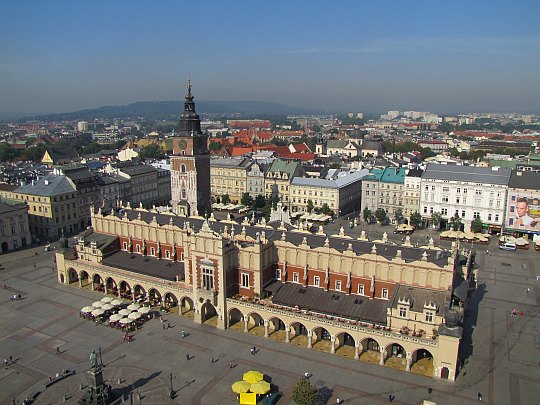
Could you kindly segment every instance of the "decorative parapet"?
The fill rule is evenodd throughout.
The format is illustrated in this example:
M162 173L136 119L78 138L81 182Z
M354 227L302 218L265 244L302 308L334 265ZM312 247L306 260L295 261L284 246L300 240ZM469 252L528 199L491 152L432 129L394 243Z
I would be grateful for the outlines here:
M247 301L244 301L232 298L226 298L227 304L253 309L259 312L263 311L269 314L281 315L294 318L300 320L304 320L323 325L332 326L340 329L354 331L371 335L389 338L393 340L397 340L415 343L419 343L426 346L438 347L438 339L425 339L418 337L411 336L383 329L383 327L377 324L375 328L367 326L358 325L358 324L329 319L319 316L310 315L301 311L298 312Z

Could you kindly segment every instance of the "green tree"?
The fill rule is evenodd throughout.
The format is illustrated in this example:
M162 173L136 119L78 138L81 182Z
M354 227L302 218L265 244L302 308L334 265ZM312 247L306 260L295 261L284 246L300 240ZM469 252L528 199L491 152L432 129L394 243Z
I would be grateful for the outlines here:
M211 151L214 151L221 150L223 146L222 143L211 140L209 143L208 149Z
M378 208L375 212L375 216L377 220L381 225L385 224L385 223L387 219L387 215L386 211L382 208Z
M458 157L460 153L456 147L454 147L449 149L449 153L454 157Z
M14 160L19 156L19 152L12 147L11 145L6 142L2 142L1 144L0 142L0 162L8 162Z
M320 213L326 215L333 215L334 213L332 209L331 210L327 203L324 203L320 209Z
M421 219L421 214L417 212L414 212L410 217L410 224L416 227L417 226L421 223L422 217Z
M459 230L462 221L458 214L455 214L454 216L450 218L449 223L450 221L450 227L455 231Z
M308 199L307 204L307 212L310 213L313 211L314 205L313 201L310 199Z
M440 226L440 224L442 217L441 213L438 212L434 212L432 215L433 227L434 229L438 229Z
M164 154L160 146L156 143L152 143L152 144L147 145L140 148L139 155L142 158L152 158L156 159L163 158Z
M248 193L246 192L245 194L244 192L241 198L241 204L247 207L251 207L252 206L254 201L252 196Z
M471 231L476 233L480 233L481 232L483 227L483 223L480 217L475 217L471 222Z
M287 141L281 139L276 137L273 137L271 143L277 146L287 146Z
M316 399L317 393L317 388L313 385L310 382L307 378L300 378L292 389L292 398L296 404L303 405L312 405Z
M44 156L45 150L46 149L44 144L38 144L36 145L28 148L24 151L22 156L20 157L24 160L26 160L36 162L40 162Z
M366 206L363 211L363 218L365 222L370 222L371 219L373 215L371 211Z
M230 196L227 194L223 194L221 197L221 203L225 204L229 204L230 202Z
M260 195L257 195L254 201L254 207L257 208L263 208L266 204L266 200L264 196L259 194Z

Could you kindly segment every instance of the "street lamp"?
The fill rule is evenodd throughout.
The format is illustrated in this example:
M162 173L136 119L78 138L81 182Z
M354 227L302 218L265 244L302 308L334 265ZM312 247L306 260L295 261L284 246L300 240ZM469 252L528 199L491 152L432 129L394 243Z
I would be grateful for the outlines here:
M171 399L175 398L174 397L173 385L172 381L173 379L173 375L171 372L169 375L170 384L169 397Z

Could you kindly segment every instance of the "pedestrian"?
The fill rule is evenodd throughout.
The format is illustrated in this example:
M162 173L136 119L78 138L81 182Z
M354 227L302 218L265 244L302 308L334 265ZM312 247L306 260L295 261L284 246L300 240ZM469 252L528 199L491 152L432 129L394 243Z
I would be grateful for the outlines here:
M8 367L8 362L7 358L4 359L5 366L6 370Z
M160 322L163 323L164 321L163 317L161 315L160 317Z
M231 362L229 362L229 368L232 369L233 367L233 363Z
M486 250L486 253L489 257L489 250L490 249Z
M211 357L211 363L213 364L215 361L214 357L212 355Z
M479 392L478 391L477 398L480 403L482 400L482 394Z
M12 356L10 354L9 359L9 363L10 365L13 364Z
M181 334L183 339L184 338L186 337L186 333L185 330L182 330Z
M190 359L190 357L189 353L186 353L186 358L189 362Z
M515 317L517 315L517 311L515 307L512 311L512 317Z
M540 275L537 275L536 278L537 281L540 281ZM4 288L6 288L5 286Z
M171 329L171 325L168 321L167 325L167 329Z
M527 296L529 294L530 290L529 286L526 290Z
M523 314L523 310L520 310L519 314L520 318L523 318L524 312Z
M60 354L60 350L58 346L56 348L56 354Z
M21 300L22 296L21 298L21 294L18 294L17 299L20 300Z
M166 325L164 324L162 324L162 329L165 330L166 329Z
M389 395L389 399L388 397L389 401L389 402L393 402L393 401L395 397L394 395L390 394Z

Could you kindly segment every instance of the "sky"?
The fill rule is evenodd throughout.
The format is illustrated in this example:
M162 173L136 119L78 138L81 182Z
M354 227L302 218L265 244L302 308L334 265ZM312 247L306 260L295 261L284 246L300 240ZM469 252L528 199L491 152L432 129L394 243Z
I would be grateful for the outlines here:
M540 0L505 1L499 0L408 1L402 0L326 1L190 0L29 1L3 0L0 4L0 112L53 113L142 101L184 99L187 79L191 78L195 100L268 101L314 109L374 113L390 110L419 110L445 114L465 112L509 112L540 113Z

